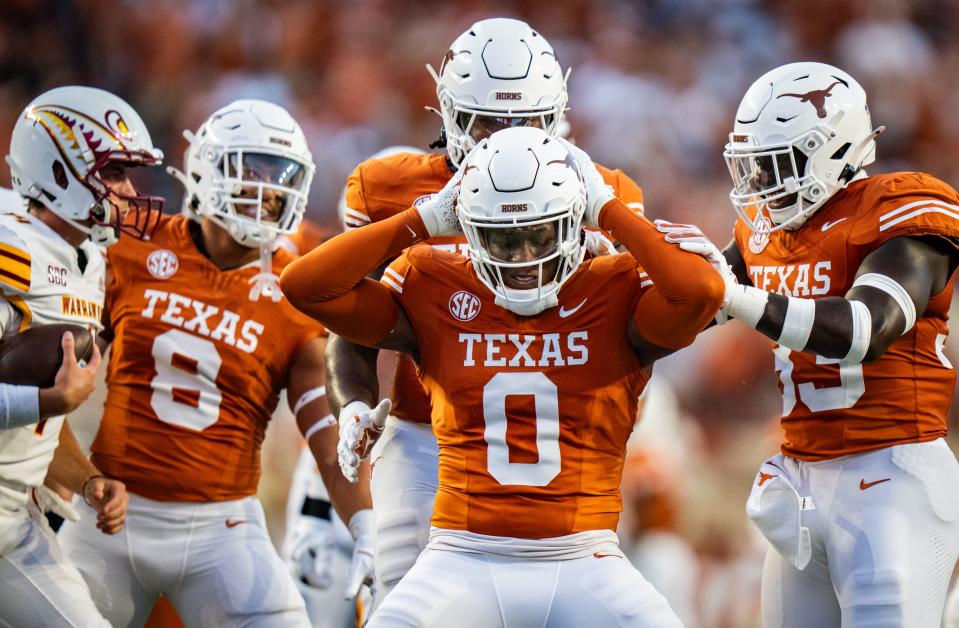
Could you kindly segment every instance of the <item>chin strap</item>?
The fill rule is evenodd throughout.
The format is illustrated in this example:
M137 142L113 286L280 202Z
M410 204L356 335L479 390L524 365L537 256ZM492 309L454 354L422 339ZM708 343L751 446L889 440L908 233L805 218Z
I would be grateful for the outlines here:
M502 295L497 294L495 298L495 304L516 314L522 316L533 316L558 305L558 293L554 291L537 300L527 301L517 301L511 300ZM505 288L507 294L514 293L518 296L528 291L525 290L517 290Z
M261 295L266 297L275 302L279 302L282 298L282 293L279 284L279 276L272 272L272 268L273 242L269 242L260 244L260 272L250 278L249 283L253 284L248 297L252 301L258 301Z

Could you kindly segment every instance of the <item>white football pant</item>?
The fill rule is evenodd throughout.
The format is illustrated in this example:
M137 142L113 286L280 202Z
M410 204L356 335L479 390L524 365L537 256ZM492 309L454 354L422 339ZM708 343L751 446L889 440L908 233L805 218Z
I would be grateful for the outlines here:
M476 552L426 549L414 566L375 611L367 628L525 628L529 627L556 628L681 628L682 624L662 595L655 590L619 551L565 560L533 560Z
M60 532L61 541L70 559L75 563L89 586L97 606L110 623L117 627L143 626L158 595L163 594L171 601L186 626L246 626L267 627L310 626L303 602L288 571L270 542L260 501L252 497L233 501L208 503L160 502L131 494L125 528L117 535L105 535L95 528L95 514L87 508L78 523L66 522Z
M374 447L370 458L373 465L371 483L376 535L374 551L374 563L376 582L376 600L382 600L411 568L426 545L430 535L430 521L438 485L438 447L430 425L411 422L389 416L383 433Z
M110 625L97 610L87 586L77 569L68 561L56 537L34 501L30 499L27 516L10 516L6 511L0 519L0 527L9 530L11 526L18 528L19 542L0 559L0 626L19 628L28 626L69 627L109 627ZM85 515L94 512L84 506Z
M812 507L801 511L802 526L809 529L811 560L801 571L770 547L763 569L762 602L763 625L767 628L859 628L940 627L947 590L959 549L959 465L943 439L930 442L902 445L821 462L804 462L778 454L763 464L762 471L770 475L783 472L800 497L812 499Z

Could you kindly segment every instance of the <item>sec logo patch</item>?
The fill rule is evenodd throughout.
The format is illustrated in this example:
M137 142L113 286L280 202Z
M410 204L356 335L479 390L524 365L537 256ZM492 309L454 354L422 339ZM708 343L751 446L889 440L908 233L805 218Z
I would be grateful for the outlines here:
M167 279L173 276L178 270L178 258L172 251L165 249L160 249L150 253L147 258L146 265L148 272L154 277L158 279Z
M449 302L449 310L455 319L465 322L474 319L478 314L481 308L481 303L478 297L466 291L458 291L451 296Z
M770 242L770 234L769 230L772 226L771 220L764 216L760 216L756 222L760 230L760 233L753 233L748 240L748 247L753 254L758 254L762 252Z

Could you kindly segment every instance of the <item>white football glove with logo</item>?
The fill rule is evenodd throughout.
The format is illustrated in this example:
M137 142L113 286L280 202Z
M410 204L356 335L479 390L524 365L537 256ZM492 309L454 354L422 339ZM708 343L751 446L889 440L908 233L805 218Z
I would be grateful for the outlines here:
M329 519L308 515L300 515L297 519L293 532L290 554L290 562L293 575L306 585L320 589L328 589L333 581L332 566L333 556L336 550L333 523Z
M373 550L374 522L372 509L363 509L354 513L349 522L348 527L354 542L351 566L344 595L346 599L353 599L358 595L362 585L366 584L371 586L373 582Z
M587 201L583 219L583 226L588 227L598 228L599 213L603 206L615 197L612 187L607 184L587 153L564 138L557 138L568 151L576 164L584 181L586 192Z
M390 399L384 399L373 409L362 401L352 401L341 409L339 416L339 441L337 449L339 465L344 476L351 482L356 483L358 476L358 471L361 461L366 458L383 431L386 419L389 415L392 405Z
M444 186L441 190L431 196L424 202L415 206L429 233L430 237L445 236L452 236L462 234L462 230L456 209L460 183L463 177L463 170L459 169Z
M591 256L596 257L610 255L614 255L618 253L613 242L600 231L588 230L584 230L585 239L584 244L587 251Z
M697 226L679 223L674 223L659 219L654 222L658 231L666 234L665 241L679 245L681 249L701 256L707 260L723 279L725 284L725 291L722 306L716 317L716 323L721 325L728 321L728 315L727 310L738 282L721 251L705 235Z

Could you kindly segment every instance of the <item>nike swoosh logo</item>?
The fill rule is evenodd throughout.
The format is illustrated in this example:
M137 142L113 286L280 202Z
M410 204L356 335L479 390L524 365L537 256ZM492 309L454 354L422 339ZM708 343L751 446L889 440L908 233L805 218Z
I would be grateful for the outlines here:
M413 230L411 226L407 225L406 226L407 228L410 233L412 238L415 240L417 236L416 232Z
M859 486L860 490L865 490L871 487L881 483L890 481L892 479L890 478L883 479L867 483L862 479Z
M237 526L241 524L247 523L247 521L245 520L235 520L227 519L225 523L226 527L228 528L232 528Z
M824 232L828 230L837 224L847 219L849 217L845 217L838 220L831 222L827 222L823 224L821 228L822 232Z
M562 319L570 316L577 312L586 302L589 298L585 298L574 308L567 310L564 306L560 306L559 315Z
M596 558L613 557L620 557L620 555L618 554L601 554L597 552L592 555Z

